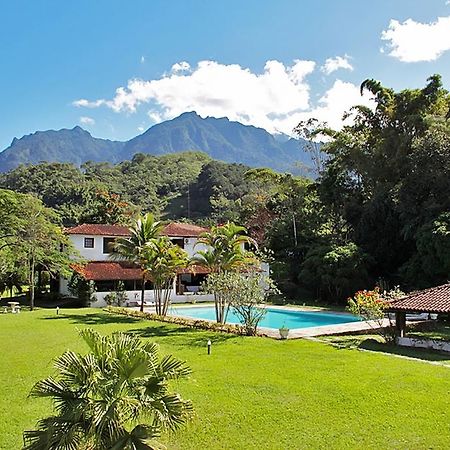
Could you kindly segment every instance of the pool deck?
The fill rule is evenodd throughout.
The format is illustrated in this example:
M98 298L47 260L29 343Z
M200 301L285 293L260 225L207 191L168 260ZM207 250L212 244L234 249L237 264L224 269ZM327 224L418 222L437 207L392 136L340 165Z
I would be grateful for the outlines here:
M312 337L324 335L344 334L372 330L378 327L377 323L373 321L358 321L338 324L334 325L328 325L313 327L290 329L289 334L287 339L294 339ZM323 308L286 306L265 305L273 309L288 311L328 312L339 315L348 316L349 314L345 312L339 312L327 310ZM279 329L273 328L258 327L258 335L265 336L272 338L280 339ZM181 305L177 304L177 308L182 309L198 308L211 306L211 304L206 305L198 304ZM389 326L389 319L383 321L382 327ZM146 312L154 312L152 308L145 308ZM212 320L202 319L202 320L214 322Z

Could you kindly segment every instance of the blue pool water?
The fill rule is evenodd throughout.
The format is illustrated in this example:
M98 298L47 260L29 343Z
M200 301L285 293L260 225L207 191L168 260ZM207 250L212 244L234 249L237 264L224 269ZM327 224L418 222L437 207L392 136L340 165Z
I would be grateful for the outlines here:
M340 314L328 312L306 311L293 311L270 308L266 308L266 315L260 323L259 327L273 328L277 329L284 326L290 329L315 327L320 326L341 324L359 321L358 318L349 314ZM204 319L215 320L215 309L213 305L206 307L196 307L190 308L174 307L170 313L173 315L197 319ZM227 320L228 323L239 323L238 319L230 308Z

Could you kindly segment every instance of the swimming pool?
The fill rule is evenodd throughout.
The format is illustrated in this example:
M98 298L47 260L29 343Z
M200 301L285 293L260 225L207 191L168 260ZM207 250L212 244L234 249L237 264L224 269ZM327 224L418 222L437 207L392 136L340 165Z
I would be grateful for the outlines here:
M306 328L330 325L334 325L355 322L361 320L351 314L316 311L299 311L273 308L267 307L265 316L258 326L262 327L279 329L282 325L290 329ZM215 310L214 306L208 306L204 307L174 307L170 312L171 315L197 319L215 320ZM230 310L227 319L227 323L235 324L240 322L231 309Z

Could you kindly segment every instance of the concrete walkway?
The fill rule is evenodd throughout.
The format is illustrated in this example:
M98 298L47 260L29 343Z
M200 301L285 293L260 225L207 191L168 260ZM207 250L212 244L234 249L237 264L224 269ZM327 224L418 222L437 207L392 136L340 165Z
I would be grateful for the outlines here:
M363 321L359 322L352 322L343 324L329 325L314 327L291 329L289 332L288 339L292 339L325 335L344 334L372 330L379 328L378 322L372 321L366 322ZM278 338L280 337L278 329L268 328L264 328L260 327L260 334L266 336L274 338ZM385 318L381 326L384 327L389 326L389 320Z

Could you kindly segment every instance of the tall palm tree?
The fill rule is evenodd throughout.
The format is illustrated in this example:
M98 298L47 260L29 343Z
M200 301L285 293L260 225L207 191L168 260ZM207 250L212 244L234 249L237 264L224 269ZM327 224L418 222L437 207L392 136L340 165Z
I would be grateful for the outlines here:
M189 262L187 253L177 245L173 244L171 240L167 237L163 236L155 239L152 245L148 247L146 257L147 263L146 268L148 277L153 281L156 310L158 315L166 316L170 302L170 296L173 287L173 283L179 269L186 267Z
M148 261L148 247L152 245L161 232L162 228L161 222L155 220L153 214L147 213L146 215L138 219L130 229L130 237L126 238L118 238L114 245L114 250L110 257L115 260L125 260L136 264L140 267L142 283L141 292L141 300L140 311L144 311L145 284Z
M201 250L197 252L191 260L192 264L198 265L207 268L210 272L220 274L242 270L256 264L257 261L252 252L245 250L245 244L249 244L257 248L257 244L253 239L246 235L246 229L231 222L227 222L226 224L212 227L210 231L202 234L199 238L197 244L202 244L206 246L206 250ZM224 323L226 319L228 304L226 296L222 292L214 291L214 295L216 315L216 319L218 323Z
M91 350L86 356L68 350L54 362L58 375L38 382L31 391L31 396L52 398L55 410L55 414L38 421L38 429L24 432L24 450L88 450L105 449L149 450L162 448L155 440L163 429L178 429L193 414L191 401L182 400L179 395L169 391L168 381L185 377L191 372L183 362L171 356L159 357L157 344L142 341L135 336L123 333L116 333L110 336L103 336L91 329L83 329L80 334Z

